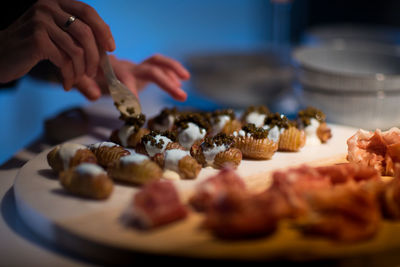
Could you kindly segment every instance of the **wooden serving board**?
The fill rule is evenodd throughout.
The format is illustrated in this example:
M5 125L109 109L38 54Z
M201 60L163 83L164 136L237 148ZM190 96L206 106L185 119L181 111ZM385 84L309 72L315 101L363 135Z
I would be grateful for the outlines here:
M152 253L160 255L167 255L213 259L242 259L246 260L275 259L319 259L344 257L356 254L376 253L400 247L400 224L384 222L380 231L374 239L354 244L338 244L322 238L306 238L283 222L276 233L262 239L241 241L224 241L216 239L207 232L201 229L202 215L192 212L187 219L152 231L139 231L123 223L122 215L129 205L133 195L139 188L127 185L117 184L110 198L104 201L89 200L69 195L61 187L55 175L50 169L46 160L47 150L43 152L23 166L18 174L14 184L15 197L18 211L25 223L38 233L51 241L68 247L86 255L97 257L110 262L123 261L135 252ZM265 189L269 185L271 171L305 163L316 165L323 165L344 162L347 149L346 141L357 129L332 125L333 138L327 144L316 146L309 146L297 153L276 153L270 161L257 161L243 160L237 171L244 179L250 188L257 190ZM185 199L197 184L218 171L211 168L204 168L196 180L179 180L174 182ZM84 137L72 141L78 143L89 144L101 141L91 137Z

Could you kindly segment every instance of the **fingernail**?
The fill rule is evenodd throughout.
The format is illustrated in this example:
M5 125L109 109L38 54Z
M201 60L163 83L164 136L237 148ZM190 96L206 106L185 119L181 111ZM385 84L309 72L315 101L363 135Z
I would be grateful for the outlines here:
M70 84L64 81L63 84L63 86L65 91L70 91L71 90L71 86L69 85Z
M110 52L114 51L116 48L115 42L113 38L114 37L110 37L107 42L108 50Z

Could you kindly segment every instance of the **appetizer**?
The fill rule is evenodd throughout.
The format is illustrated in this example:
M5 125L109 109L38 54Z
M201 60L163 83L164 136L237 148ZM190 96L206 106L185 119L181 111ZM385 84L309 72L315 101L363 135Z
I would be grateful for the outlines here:
M158 180L147 184L137 193L134 196L131 213L131 218L135 225L143 229L149 229L162 226L177 221L184 219L188 213L187 209L181 202L178 193L173 185L170 181L164 181Z
M115 161L119 159L120 157L125 156L130 154L130 152L117 144L112 142L100 142L93 144L89 145L89 149L94 153L97 159L98 164L106 168Z
M218 135L216 134L221 133L226 133L224 134L229 135L231 134L235 131L237 131L241 129L241 122L235 119L235 114L233 110L231 109L226 109L224 110L217 110L213 112L212 112L210 120L211 122L211 129L209 134L212 136Z
M84 162L91 163L97 163L96 157L86 146L79 144L67 143L63 143L65 144L58 145L47 154L47 159L48 163L53 170L57 172L60 172L76 166Z
M177 172L182 179L192 179L196 178L202 167L190 154L189 151L184 150L180 149L167 149L164 154L160 154L156 155L155 161L163 168L167 170L171 170Z
M148 127L150 130L162 132L166 131L170 131L173 130L174 123L177 118L179 114L176 108L172 108L166 108L162 110L160 114L153 118L148 121Z
M153 131L148 134L143 136L141 142L137 147L136 151L145 155L147 155L152 158L157 154L163 153L167 149L185 149L181 145L176 142L176 137L175 133L167 131L163 132Z
M62 186L69 192L76 195L89 198L98 199L104 199L108 198L113 190L113 182L108 176L105 170L101 167L95 164L91 163L83 163L79 165L69 169L60 173L59 179Z
M275 152L278 148L278 144L268 138L268 131L260 127L257 127L253 124L248 124L243 126L241 130L233 132L234 142L233 146L241 150L244 157L255 159L270 159Z
M268 130L268 138L274 142L278 143L278 150L281 151L296 152L300 150L304 146L306 138L303 130L300 130L295 127L294 123L290 122L286 116L282 114L276 113L270 113L265 119L263 129Z
M332 137L331 130L325 121L327 116L321 111L317 109L312 107L307 108L299 111L297 121L300 129L304 129L306 136L306 141L307 145L318 145L322 143L325 143Z
M196 113L183 114L176 122L175 125L178 133L177 137L180 144L186 149L190 149L195 142L199 142L205 137L210 126L208 121L205 117L200 114Z
M121 145L127 147L135 148L140 141L143 136L149 133L149 130L141 127L145 124L145 117L142 113L139 116L130 118L125 120L125 125L119 129L112 132L110 139L113 142Z
M253 124L257 127L261 127L264 126L264 122L266 117L270 112L268 108L265 106L249 106L251 107L247 108L242 116L242 123L245 124Z
M207 137L204 142L199 145L196 144L192 146L191 153L197 161L205 167L208 166L212 166L216 168L222 168L228 166L235 168L239 165L242 159L242 152L237 148L232 147L234 142L234 138L223 133L220 133L213 137Z
M113 162L109 167L108 171L109 175L112 179L124 182L136 184L143 184L148 182L154 180L158 179L162 177L162 171L160 167L147 156L140 154L131 152L131 155L124 156Z

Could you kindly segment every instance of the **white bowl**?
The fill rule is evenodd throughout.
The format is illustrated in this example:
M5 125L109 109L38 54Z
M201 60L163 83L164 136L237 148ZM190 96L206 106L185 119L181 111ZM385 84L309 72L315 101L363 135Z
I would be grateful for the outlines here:
M289 90L290 90L294 77L293 69L290 60L290 52L286 52L286 58L277 52L269 50L264 50L260 51L233 52L202 54L193 55L187 59L187 64L192 74L191 80L195 89L200 93L217 102L221 105L234 108L242 108L251 105L266 105L273 107L277 100Z
M400 48L396 46L383 45L363 43L347 45L343 43L327 44L315 47L301 47L296 49L293 54L297 67L297 76L301 85L300 100L303 105L309 105L317 107L325 112L329 121L342 124L368 129L380 128L385 129L395 126L400 126Z

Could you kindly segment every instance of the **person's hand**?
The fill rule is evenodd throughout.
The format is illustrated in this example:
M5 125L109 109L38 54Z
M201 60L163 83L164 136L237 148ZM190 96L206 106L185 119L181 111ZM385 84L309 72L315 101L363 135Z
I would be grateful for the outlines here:
M21 77L27 73L39 62L43 60L49 60L60 69L63 79L63 87L68 90L85 76L90 77L96 77L99 64L99 48L110 52L116 48L110 29L93 8L81 2L73 0L39 0L9 27L0 32L0 82L5 83ZM66 23L71 16L76 16L76 20L66 27Z
M110 60L117 78L124 84L134 93L138 96L138 91L144 88L149 82L153 82L168 93L177 100L184 101L188 95L181 89L181 80L187 80L190 76L189 72L177 61L162 55L155 55L145 60L139 64L135 64L129 61L124 60L120 60L115 57L110 55ZM101 96L103 90L102 89L106 87L104 78L101 72L99 72L97 77L91 78L87 76L83 76L76 86L88 99L95 100Z

